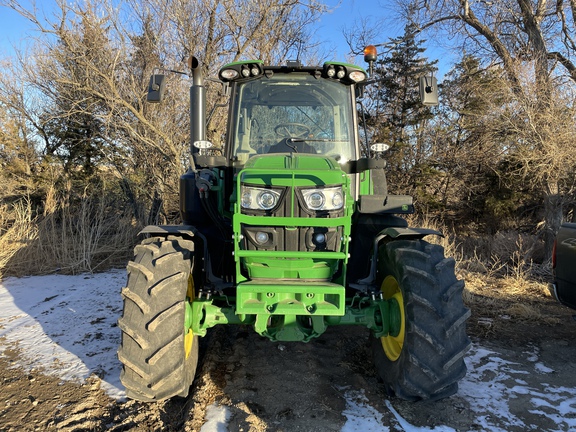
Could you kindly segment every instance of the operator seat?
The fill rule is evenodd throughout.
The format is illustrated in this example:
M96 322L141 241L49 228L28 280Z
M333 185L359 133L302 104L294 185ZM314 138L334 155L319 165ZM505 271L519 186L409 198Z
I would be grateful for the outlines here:
M316 149L312 146L303 141L289 142L290 138L284 138L276 144L272 145L268 151L268 153L291 153L295 152L295 148L298 153L306 153L317 154Z

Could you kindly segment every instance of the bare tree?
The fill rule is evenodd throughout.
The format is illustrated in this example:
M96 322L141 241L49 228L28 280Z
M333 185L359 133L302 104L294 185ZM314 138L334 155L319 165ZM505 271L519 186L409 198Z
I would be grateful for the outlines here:
M4 201L22 198L35 193L37 185L34 179L41 161L36 152L35 145L29 134L27 121L18 113L0 102L0 180L3 185L0 196Z
M544 213L543 235L548 253L550 255L553 240L561 219L563 200L570 192L562 189L562 179L569 175L564 156L573 154L572 144L566 138L574 135L574 121L567 112L573 104L574 86L576 82L575 66L572 59L575 52L573 2L562 0L552 3L545 0L507 0L471 2L467 0L410 0L400 3L407 15L415 18L421 31L434 29L444 34L457 35L466 52L478 55L485 65L498 65L503 69L516 102L501 108L508 111L508 125L517 135L514 144L504 148L519 164L514 174L524 175L525 181L531 181L535 191L542 194Z
M522 82L519 65L525 66L532 65L535 78L540 90L545 92L550 83L551 71L556 70L566 73L572 80L576 81L575 67L572 59L576 46L573 41L575 18L572 12L574 5L568 0L553 2L545 0L506 0L471 2L467 0L432 1L410 1L400 3L404 9L411 12L417 10L419 14L418 22L421 30L432 28L443 31L442 34L461 35L460 40L468 53L474 53L485 59L490 58L496 59L501 63L516 91L521 92Z

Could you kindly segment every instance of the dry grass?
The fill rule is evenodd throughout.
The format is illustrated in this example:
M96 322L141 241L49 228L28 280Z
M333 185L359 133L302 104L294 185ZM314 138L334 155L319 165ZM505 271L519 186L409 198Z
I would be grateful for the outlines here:
M2 230L0 237L0 279L5 271L18 253L36 241L38 237L38 228L36 223L31 216L32 211L28 200L23 200L11 205L2 205L0 208L0 226Z
M2 209L3 216L0 234L0 276L13 275L17 276L58 272L72 274L97 271L116 266L124 266L130 256L131 251L138 229L130 218L123 215L114 199L104 194L96 197L85 195L76 199L73 206L69 197L58 196L52 188L46 195L43 215L35 215L28 200L21 200L11 206L4 205Z
M551 313L550 308L557 308L558 304L552 297L548 289L548 284L552 279L550 264L535 263L533 259L541 254L541 244L537 239L526 234L508 231L490 237L486 236L459 238L457 233L447 233L444 238L430 236L425 239L444 246L446 256L455 257L458 277L465 280L466 286L463 294L464 302L472 311L471 324L491 328L499 321L501 326L510 323L520 323L524 322L533 324L554 325L561 321L557 314ZM443 226L431 218L410 221L411 226L420 226L446 232Z
M556 316L551 316L546 309L555 302L548 289L548 283L532 279L528 276L524 278L505 276L497 276L466 271L459 274L466 281L466 287L464 293L464 302L472 309L476 316L493 319L500 319L516 321L529 321L534 323L557 324L560 319Z

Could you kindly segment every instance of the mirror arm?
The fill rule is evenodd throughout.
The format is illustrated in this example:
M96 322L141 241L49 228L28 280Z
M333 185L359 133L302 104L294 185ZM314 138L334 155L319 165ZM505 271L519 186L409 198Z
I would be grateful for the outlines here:
M209 124L211 119L217 108L226 107L228 106L228 103L223 103L219 104L216 104L211 110L207 117L207 119L206 123Z

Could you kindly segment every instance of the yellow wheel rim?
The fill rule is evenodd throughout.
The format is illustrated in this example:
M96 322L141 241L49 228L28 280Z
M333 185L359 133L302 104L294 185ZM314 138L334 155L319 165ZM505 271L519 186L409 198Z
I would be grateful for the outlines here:
M187 329L184 339L184 346L185 358L187 359L192 351L194 340L194 334L191 329ZM194 300L195 296L195 292L194 283L192 275L190 275L188 279L188 285L186 297L186 301L190 303Z
M400 311L400 319L401 321L399 334L395 336L388 335L380 338L383 350L390 361L396 361L400 356L404 344L405 334L405 316L403 296L399 285L396 279L392 276L387 276L382 283L381 288L382 293L385 300L394 298L398 303Z

